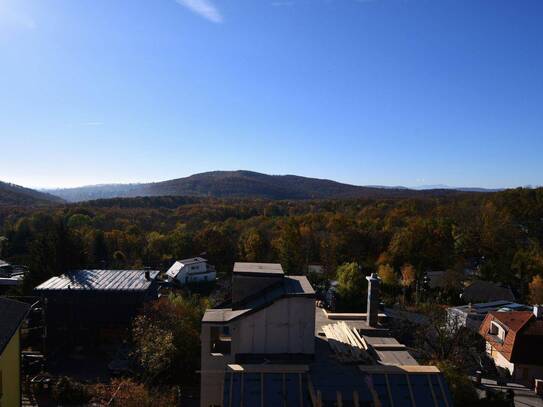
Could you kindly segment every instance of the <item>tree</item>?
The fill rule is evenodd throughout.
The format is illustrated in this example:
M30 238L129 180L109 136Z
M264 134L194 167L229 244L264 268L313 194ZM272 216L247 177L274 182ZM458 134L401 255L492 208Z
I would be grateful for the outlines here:
M300 232L297 224L293 221L287 221L282 228L279 237L276 242L280 261L286 274L296 274L301 273L303 267L304 261L302 254L302 245Z
M543 278L539 275L535 275L529 285L529 296L531 304L543 304Z
M245 260L249 262L260 262L264 260L265 254L265 242L261 233L255 228L251 228L245 233L240 237L240 252Z
M393 268L388 264L384 264L379 266L378 270L378 274L380 278L383 285L392 286L397 286L398 282L398 281Z
M402 278L401 279L401 285L404 287L410 287L415 283L416 279L416 270L411 264L407 263L402 266L401 271Z
M338 308L342 308L345 310L355 310L362 309L365 303L365 299L367 290L367 281L362 273L358 264L353 262L354 263L346 263L338 267L337 272L338 284L337 289L337 293L339 297L339 301Z
M132 334L135 347L135 356L143 371L143 378L151 383L186 384L194 379L200 360L200 322L207 304L197 298L187 298L173 294L167 297L162 297L146 306L142 315L137 316L133 324Z

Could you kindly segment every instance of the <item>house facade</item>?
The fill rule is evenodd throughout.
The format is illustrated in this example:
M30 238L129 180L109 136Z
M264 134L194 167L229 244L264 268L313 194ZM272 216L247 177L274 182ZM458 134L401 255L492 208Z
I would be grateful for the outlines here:
M167 271L166 274L169 280L181 285L184 285L192 283L211 282L216 281L216 271L214 267L207 262L207 260L201 257L196 257L192 258L186 259L176 261Z
M543 379L543 351L541 347L543 340L543 314L541 306L534 306L533 312L526 311L492 312L487 315L480 328L479 332L486 341L486 352L494 361L497 367L502 368L510 374L513 381L532 387L536 379Z
M494 311L504 312L511 311L531 311L533 307L508 301L494 301L492 302L471 304L447 308L447 316L450 324L454 326L465 327L476 332L478 331L487 314Z
M4 298L0 298L0 406L21 406L21 372L20 327L30 308L28 304L15 301Z

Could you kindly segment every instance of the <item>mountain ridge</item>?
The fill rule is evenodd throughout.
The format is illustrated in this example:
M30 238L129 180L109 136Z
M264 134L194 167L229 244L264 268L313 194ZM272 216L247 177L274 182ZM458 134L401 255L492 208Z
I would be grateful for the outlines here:
M56 204L60 204L65 202L61 197L44 192L24 187L14 184L0 181L0 206L40 206Z
M419 190L400 187L358 186L325 179L307 177L289 174L285 175L271 175L244 170L234 171L214 171L195 174L186 177L157 182L145 183L117 184L104 184L70 188L50 189L44 189L40 191L55 195L69 202L79 202L99 199L166 196L184 196L229 198L298 199L362 198L386 198L457 194L461 191L446 188L427 190Z

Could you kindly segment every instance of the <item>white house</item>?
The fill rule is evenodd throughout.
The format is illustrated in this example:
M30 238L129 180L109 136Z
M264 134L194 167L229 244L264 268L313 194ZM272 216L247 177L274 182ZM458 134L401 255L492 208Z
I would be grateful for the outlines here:
M166 273L169 280L177 282L179 284L183 285L196 282L211 282L216 280L216 271L213 265L208 264L207 260L201 257L195 257L176 261Z

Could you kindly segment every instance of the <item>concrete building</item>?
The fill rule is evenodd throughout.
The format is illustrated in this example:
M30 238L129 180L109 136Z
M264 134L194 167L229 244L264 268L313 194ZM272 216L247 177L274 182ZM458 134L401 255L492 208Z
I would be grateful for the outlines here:
M0 297L0 406L21 406L21 372L20 327L30 308L31 307L27 304Z
M235 365L259 365L274 362L276 374L283 364L308 363L314 355L315 293L305 276L285 276L280 264L246 263L235 263L232 280L232 301L218 308L208 309L203 316L201 338L202 345L201 356L201 406L221 406L223 401L225 372L235 369L239 371L242 367L231 367Z
M184 285L192 283L207 282L212 282L216 280L216 271L214 267L207 262L207 260L201 257L196 257L192 258L186 259L176 261L167 271L166 274L169 280L175 282L180 285Z
M480 328L479 332L486 341L486 352L494 361L497 367L504 369L509 373L514 381L532 387L536 379L543 379L543 306L533 306L533 312L525 311L491 312L487 315Z
M447 386L439 370L433 366L420 366L403 345L390 336L390 332L378 324L378 279L375 275L369 276L370 290L368 314L347 315L348 321L330 320L331 315L337 318L339 314L327 314L321 309L315 307L315 292L305 277L285 276L279 264L235 263L232 280L232 301L205 313L202 326L201 383L201 406L221 406L230 407L253 406L316 406L339 405L360 407L378 405L453 406ZM369 321L360 320L361 315Z
M447 308L447 315L450 323L456 326L463 326L473 330L478 331L483 321L488 313L496 311L500 312L517 311L531 311L533 307L504 300L484 303L471 304Z

